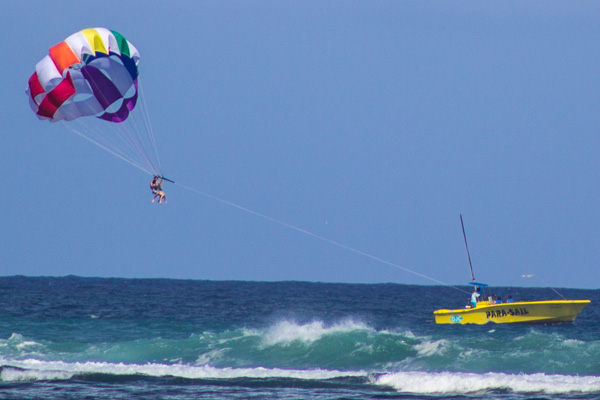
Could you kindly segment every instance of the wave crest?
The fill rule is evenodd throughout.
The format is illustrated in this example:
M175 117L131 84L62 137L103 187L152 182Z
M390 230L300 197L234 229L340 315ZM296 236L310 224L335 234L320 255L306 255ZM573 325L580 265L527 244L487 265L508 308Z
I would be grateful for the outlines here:
M537 392L543 392L548 394L577 392L586 393L600 392L600 377L590 376L548 375L542 373L532 374L519 374L487 373L483 374L443 372L439 373L419 372L397 372L382 375L373 379L375 384L392 387L401 392L425 394L454 393L464 394L485 391L507 390L526 393Z
M323 321L315 321L305 324L300 324L290 321L282 321L277 323L266 330L262 336L262 343L264 346L287 345L293 342L300 342L309 344L319 340L326 336L359 331L366 332L374 332L376 331L363 323L352 320L346 320L327 326Z
M4 382L13 381L40 380L59 380L68 379L78 375L98 374L128 376L143 375L153 377L164 377L168 376L191 379L232 379L247 378L251 379L282 378L302 380L322 380L352 377L367 377L367 373L363 371L346 371L317 369L303 370L259 367L249 368L235 368L231 367L219 368L206 365L199 366L180 364L132 364L97 362L70 363L59 361L24 360L17 362L12 362L8 365L3 365L0 377Z

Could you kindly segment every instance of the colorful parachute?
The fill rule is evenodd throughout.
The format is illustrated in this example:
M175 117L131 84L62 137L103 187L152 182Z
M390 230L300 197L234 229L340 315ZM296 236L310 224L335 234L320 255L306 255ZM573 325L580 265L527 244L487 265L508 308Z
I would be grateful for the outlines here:
M126 119L129 113L135 106L137 98L137 85L139 54L133 45L117 32L102 28L89 28L71 35L64 41L50 48L49 53L36 66L36 70L30 78L28 91L32 108L40 119L49 119L55 121L63 119L70 120L84 116L95 116L113 122L120 122Z
M158 157L144 104L137 104L140 94L138 82L140 56L136 48L119 33L103 28L90 28L79 31L49 49L49 54L36 64L35 71L29 79L27 91L31 107L39 119L53 121L85 121L78 124L66 123L67 128L85 137L97 145L153 175L160 175ZM141 121L125 124L132 116L134 108L143 114ZM79 117L94 117L111 123L97 127L87 118ZM108 129L109 125L119 125L119 127Z

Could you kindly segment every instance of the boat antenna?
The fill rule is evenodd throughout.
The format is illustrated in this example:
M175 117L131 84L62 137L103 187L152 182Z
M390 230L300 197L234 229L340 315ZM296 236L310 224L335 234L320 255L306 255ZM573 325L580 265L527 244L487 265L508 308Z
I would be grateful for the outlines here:
M462 214L460 214L460 217L463 234L465 245L469 263L472 278L473 283L475 280L474 274L471 261L470 255L468 247L466 235L463 221Z

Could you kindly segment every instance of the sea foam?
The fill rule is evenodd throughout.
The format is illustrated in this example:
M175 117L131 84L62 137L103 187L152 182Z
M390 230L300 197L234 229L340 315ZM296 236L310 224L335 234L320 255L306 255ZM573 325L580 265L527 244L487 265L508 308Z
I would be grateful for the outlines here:
M37 370L29 370L17 368L3 367L0 373L0 381L5 382L32 381L39 380L63 380L70 379L73 375L73 373L65 371Z
M336 334L358 331L375 331L364 323L351 320L344 320L328 326L323 321L315 321L304 324L288 321L281 321L267 329L264 333L262 339L262 344L266 346L281 345L286 345L295 342L300 342L308 344L317 341L326 336Z
M434 341L424 340L420 343L414 345L414 348L417 352L419 356L424 356L441 355L445 353L449 345L449 341L445 339L441 339Z
M505 390L528 393L533 392L542 392L551 394L558 393L569 393L574 392L589 393L600 392L600 377L590 376L549 375L541 373L527 374L483 373L485 374L442 372L438 373L426 372L398 372L384 374L372 379L376 385L390 386L401 392L427 394L450 393L471 393L484 391Z
M319 369L301 370L257 367L251 368L218 368L206 365L199 366L182 364L162 364L150 363L141 365L135 364L96 362L69 363L60 361L44 361L29 359L31 360L13 361L4 365L0 374L2 381L49 380L71 379L72 376L90 374L125 375L142 375L156 377L170 376L191 379L228 379L245 378L254 379L277 378L287 378L303 380L322 380L351 377L367 377L367 373L363 371L344 371Z

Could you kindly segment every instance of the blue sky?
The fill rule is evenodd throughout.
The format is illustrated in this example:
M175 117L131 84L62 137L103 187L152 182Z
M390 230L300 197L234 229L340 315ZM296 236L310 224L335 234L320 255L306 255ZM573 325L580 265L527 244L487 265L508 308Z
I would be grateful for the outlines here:
M5 1L0 19L4 60L0 67L3 145L0 149L4 211L0 218L0 274L187 278L191 279L288 280L430 284L434 282L403 270L408 269L449 284L465 284L470 278L458 214L464 216L476 278L494 285L598 288L600 284L600 145L599 80L600 6L597 2L509 1L426 2L418 1L127 1L79 2ZM121 33L140 50L142 84L164 173L180 184L166 186L169 203L164 207L150 203L149 176L66 130L64 126L36 119L24 93L28 77L49 48L82 28L105 26ZM200 194L197 190L396 265L389 265Z

